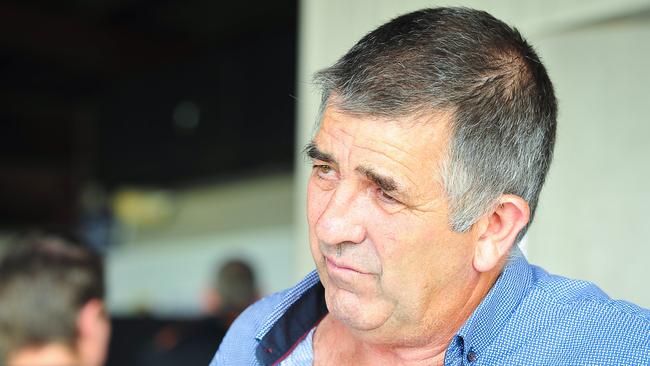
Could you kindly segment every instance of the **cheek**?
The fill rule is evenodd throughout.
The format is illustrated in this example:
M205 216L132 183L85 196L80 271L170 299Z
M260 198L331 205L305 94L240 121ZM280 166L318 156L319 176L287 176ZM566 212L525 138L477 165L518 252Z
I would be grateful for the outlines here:
M400 214L392 215L383 213L379 210L368 209L365 213L368 224L368 233L379 255L388 262L393 261L401 257L408 252L416 234L412 229L410 220L404 217Z
M409 283L413 277L417 277L430 270L436 271L435 267L439 267L439 262L448 250L448 238L444 230L434 223L417 222L413 217L402 217L398 214L377 223L375 233L376 240L374 242L384 270L386 285L401 288Z

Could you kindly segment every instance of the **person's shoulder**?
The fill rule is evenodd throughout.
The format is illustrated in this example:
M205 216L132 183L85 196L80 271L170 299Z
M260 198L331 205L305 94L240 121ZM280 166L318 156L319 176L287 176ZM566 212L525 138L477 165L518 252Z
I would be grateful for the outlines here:
M650 311L626 301L613 299L593 283L550 274L535 266L533 285L517 311L513 327L517 328L526 343L534 348L535 345L560 352L557 356L564 360L573 360L587 363L606 360L611 364L636 364L641 360L650 363Z
M596 316L600 317L605 314L609 314L613 317L629 318L636 321L650 325L650 310L641 307L623 300L612 299L601 289L595 284L588 281L573 279L557 275L550 274L536 266L535 271L536 278L531 292L528 296L539 297L540 301L548 303L547 306L556 307L560 307L566 310L588 307L596 311L592 313L584 313L583 316Z

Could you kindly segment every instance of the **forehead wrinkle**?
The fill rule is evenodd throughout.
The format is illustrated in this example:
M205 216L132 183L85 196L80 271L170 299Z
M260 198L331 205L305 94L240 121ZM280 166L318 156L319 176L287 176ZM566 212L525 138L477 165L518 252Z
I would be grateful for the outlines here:
M394 161L403 167L407 170L412 174L416 174L416 172L404 163L394 158L390 158L387 153L384 153L372 147L367 147L367 149L376 153L383 155L393 161ZM393 148L399 152L403 155L407 157L409 157L411 154L404 150L398 148L394 145L382 142L382 144L390 147Z
M412 169L400 161L397 160L390 156L386 153L382 151L375 149L371 147L363 146L365 147L360 147L358 148L364 149L383 156L389 160L396 163L404 168L413 174L417 173ZM406 178L407 179L413 184L415 184L407 175Z

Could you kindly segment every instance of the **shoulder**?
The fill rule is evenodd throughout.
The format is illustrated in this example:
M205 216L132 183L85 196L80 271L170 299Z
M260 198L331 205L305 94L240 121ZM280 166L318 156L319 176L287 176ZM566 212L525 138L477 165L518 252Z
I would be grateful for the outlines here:
M642 308L627 301L612 299L595 284L587 281L572 279L548 273L538 267L534 266L535 280L528 297L534 298L545 303L551 308L561 308L567 311L576 310L584 317L601 317L606 315L615 318L625 318L650 326L650 310ZM593 312L587 313L580 310L589 307Z
M289 290L284 290L262 298L247 308L233 323L224 337L214 358L210 366L235 364L240 365L256 365L255 350L258 344L255 337L260 331L266 321L280 305Z
M640 362L650 362L650 311L625 301L612 299L593 283L549 274L538 267L533 267L534 281L509 325L510 330L522 336L520 346L542 349L546 349L545 353L564 361L574 361L583 363L602 362L606 360L609 364L636 364Z

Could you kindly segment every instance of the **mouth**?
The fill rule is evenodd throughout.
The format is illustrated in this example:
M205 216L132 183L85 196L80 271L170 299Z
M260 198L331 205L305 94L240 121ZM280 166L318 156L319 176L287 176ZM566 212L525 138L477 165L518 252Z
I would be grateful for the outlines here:
M330 258L324 255L324 259L329 272L348 273L369 274L346 264L341 262L337 262Z

